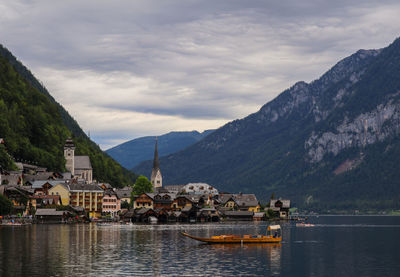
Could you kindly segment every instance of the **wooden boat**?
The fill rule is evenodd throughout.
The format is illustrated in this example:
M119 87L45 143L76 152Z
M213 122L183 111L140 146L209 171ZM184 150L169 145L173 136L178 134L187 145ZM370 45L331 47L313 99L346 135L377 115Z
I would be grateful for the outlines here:
M207 243L265 243L280 243L282 240L281 229L280 225L270 225L267 229L267 235L242 235L244 236L236 235L225 235L213 236L209 238L204 238L192 236L187 233L183 232L181 234L192 239Z

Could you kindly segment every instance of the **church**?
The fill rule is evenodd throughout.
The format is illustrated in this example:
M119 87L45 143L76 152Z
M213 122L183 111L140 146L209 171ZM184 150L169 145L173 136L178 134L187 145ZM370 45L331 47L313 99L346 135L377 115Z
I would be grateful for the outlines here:
M155 147L154 158L153 162L153 166L151 174L151 182L153 186L153 191L157 191L158 189L162 187L162 177L160 167L159 159L158 155L157 142L157 138L156 136Z
M72 139L67 139L64 148L64 156L66 160L66 167L67 171L71 172L72 177L78 180L78 181L82 181L90 185L93 181L93 170L91 164L90 157L86 155L87 156L75 156L75 146Z

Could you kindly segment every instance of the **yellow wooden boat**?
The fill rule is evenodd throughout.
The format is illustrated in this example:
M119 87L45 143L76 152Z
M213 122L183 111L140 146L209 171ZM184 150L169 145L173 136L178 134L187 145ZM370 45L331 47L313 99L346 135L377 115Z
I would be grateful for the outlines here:
M213 236L209 238L205 238L197 237L187 234L189 233L182 232L182 236L183 235L192 239L207 243L280 243L282 240L282 236L281 229L280 225L272 225L268 226L266 235L242 235L244 236L236 235L225 235Z

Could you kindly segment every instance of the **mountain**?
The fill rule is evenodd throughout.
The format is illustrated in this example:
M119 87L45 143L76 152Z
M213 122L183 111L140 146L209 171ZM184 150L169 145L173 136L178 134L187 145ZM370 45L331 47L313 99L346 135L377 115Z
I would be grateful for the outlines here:
M208 182L221 190L236 192L254 192L262 200L267 201L272 192L277 196L291 199L293 204L306 210L327 211L340 211L353 209L368 210L400 209L400 38L387 47L379 50L361 50L341 61L317 80L310 83L299 82L262 107L259 111L240 120L233 121L218 129L204 139L182 151L160 159L160 163L164 184L177 184L198 181ZM133 169L138 173L148 173L151 167L151 162L145 162Z
M3 169L15 169L11 156L18 160L30 161L54 171L65 171L65 162L63 154L63 148L66 138L72 137L77 147L76 155L89 155L92 163L94 178L99 181L108 182L115 186L120 186L133 183L136 175L123 168L109 156L102 152L100 148L86 136L77 123L60 104L59 105L44 87L23 64L16 59L7 49L0 45L0 136L6 143L0 147L0 164Z
M126 168L132 168L142 162L153 158L154 154L155 136L148 136L135 139L129 141L109 149L105 152ZM158 143L159 155L163 156L177 152L191 145L200 140L212 132L214 130L207 130L201 133L196 131L186 132L171 132L157 137Z

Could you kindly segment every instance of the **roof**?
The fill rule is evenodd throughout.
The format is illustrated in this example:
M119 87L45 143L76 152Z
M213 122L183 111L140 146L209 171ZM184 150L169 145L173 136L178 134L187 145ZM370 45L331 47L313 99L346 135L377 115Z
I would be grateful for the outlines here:
M196 198L198 200L197 198L189 196L190 195L177 195L175 199L182 198L184 198L193 203L196 202Z
M70 172L64 172L62 173L63 179L67 180L72 179L72 173Z
M135 210L135 214L140 215L142 215L146 213L151 210L153 209L150 208L142 208L140 209L136 211Z
M132 188L130 187L125 187L121 189L116 189L115 191L119 199L120 198L130 198L132 190Z
M155 190L157 193L169 193L169 192L166 188L162 187L156 187Z
M172 201L176 198L177 194L175 193L144 193L152 199L154 200L157 195L161 196L162 199L165 195L168 195L169 196L171 201Z
M7 185L18 185L18 183L20 179L21 174L19 173L15 174L11 173L10 175L6 175L2 174L1 176L1 180L3 181L7 180Z
M258 205L258 201L255 195L253 194L235 194L234 197L234 199L238 206L245 207L254 207Z
M104 192L104 196L112 197L113 196L117 196L115 197L119 199L118 195L117 194L117 193L112 190L107 190L105 191Z
M92 168L89 156L74 156L74 169L92 169Z
M111 189L112 188L111 184L107 183L101 183L100 185L101 187L105 187L107 189Z
M218 200L221 204L225 204L229 199L233 197L233 194L219 194L218 199Z
M35 215L38 216L63 216L65 212L66 211L58 211L55 209L37 209Z
M31 182L32 184L32 188L34 189L38 188L42 188L42 187L45 183L49 183L50 185L54 187L55 185L60 184L65 184L65 181L63 180L42 180L38 181Z
M17 192L21 194L27 195L31 195L35 192L30 188L24 187L25 186L13 185L6 185L4 188L4 190L5 194L7 192L13 191Z
M204 195L195 194L197 195L191 194L189 195L184 195L186 198L194 203L198 203L202 197Z
M290 200L276 199L271 199L270 202L270 207L275 207L275 203L279 201L282 202L282 208L290 208Z
M190 212L192 209L192 207L187 206L183 208L182 208L181 212Z
M218 190L216 189L212 186L208 184L204 183L189 183L183 187L182 190L183 191L190 194L218 194Z
M182 188L186 185L168 185L163 187L166 189L170 192L178 192L182 190Z
M71 184L67 185L67 188L71 191L86 191L99 192L103 193L104 192L101 187L96 184L87 184L82 183L78 184Z

